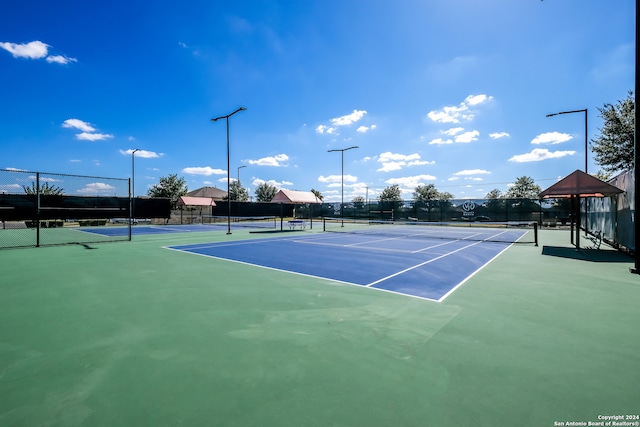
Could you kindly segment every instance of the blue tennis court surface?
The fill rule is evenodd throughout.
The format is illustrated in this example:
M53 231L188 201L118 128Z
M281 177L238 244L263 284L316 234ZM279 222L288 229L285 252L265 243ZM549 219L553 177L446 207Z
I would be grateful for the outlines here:
M274 238L175 246L167 247L170 249L267 268L311 276L440 302L485 265L509 247L511 243L463 240L450 240L423 238L418 239L352 234L321 233L287 238Z

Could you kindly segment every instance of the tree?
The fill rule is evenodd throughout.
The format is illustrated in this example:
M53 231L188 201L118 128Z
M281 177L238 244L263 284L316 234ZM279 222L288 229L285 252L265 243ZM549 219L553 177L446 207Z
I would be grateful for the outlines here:
M519 198L534 199L538 199L541 188L536 184L532 178L525 176L517 178L517 179L513 186L509 189L505 195L506 198Z
M381 193L378 198L379 201L402 201L401 190L398 184L394 184L390 186L385 188Z
M633 91L629 91L626 99L618 101L616 105L606 103L603 108L597 108L600 112L600 116L603 120L603 126L600 130L600 135L591 140L591 146L594 153L596 162L607 172L617 172L634 168L634 139L635 117L635 95Z
M438 195L438 200L441 201L449 202L450 201L454 198L454 195L452 193L446 192L439 192Z
M364 204L365 202L365 198L362 196L355 196L352 200L353 203L360 204Z
M502 194L500 190L498 189L494 189L485 195L485 199L492 200L500 199L502 196Z
M64 190L60 187L54 185L50 185L50 184L46 182L39 185L39 195L64 195ZM32 182L31 187L23 186L25 193L29 195L34 195L38 194L38 189L35 182Z
M439 193L434 184L429 184L427 185L420 185L416 187L413 193L413 198L415 201L422 202L432 200L439 200Z
M187 195L188 189L184 178L178 178L176 174L170 174L169 176L160 178L159 183L154 185L148 190L147 195L150 197L166 198L170 199L172 208L175 209L180 196Z
M229 194L231 202L232 201L247 202L249 199L249 194L247 189L242 187L239 181L235 180L230 183ZM227 200L227 197L224 197L224 200Z
M278 191L276 187L265 182L263 182L256 188L255 193L257 202L270 202L275 196Z
M324 199L320 191L313 189L311 189L311 192L322 202Z

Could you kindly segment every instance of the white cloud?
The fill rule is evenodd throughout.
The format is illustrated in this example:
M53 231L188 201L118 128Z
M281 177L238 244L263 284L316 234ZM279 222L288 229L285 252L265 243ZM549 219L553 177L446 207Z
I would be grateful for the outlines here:
M472 130L474 131L465 132L461 134L455 136L455 142L458 143L469 143L475 141L477 141L479 134L480 133L476 130Z
M60 55L54 55L52 56L48 56L46 59L47 62L52 63L56 63L64 65L69 63L70 62L77 62L77 59L64 56Z
M63 122L62 127L65 128L72 128L80 130L86 132L94 132L96 129L89 123L78 119L72 118L73 119L68 119Z
M285 154L277 154L279 155L268 157L263 158L256 160L248 160L247 162L252 165L265 166L273 166L277 167L284 166L283 162L285 162L290 158Z
M336 134L336 131L337 129L333 127L329 127L325 125L320 125L316 127L316 133L323 134L325 133L330 134Z
M429 142L429 145L445 145L452 144L454 140L448 139L443 140L442 138L437 138Z
M222 175L227 173L227 171L219 169L214 169L208 166L204 167L188 167L183 169L182 172L183 173L191 175L202 175L206 176L215 175Z
M417 187L419 185L424 185L426 181L432 181L436 180L436 176L421 174L422 175L404 177L398 178L390 178L384 182L391 185L396 184L406 187L413 188Z
M577 151L559 151L551 152L547 149L534 149L529 153L522 154L520 155L516 155L510 158L509 161L520 163L523 162L527 162L540 161L549 159L554 158L559 158L570 155L574 155Z
M159 153L159 154L151 151L141 150L137 150L134 155L135 157L146 158L156 158L160 157L164 154L163 153ZM130 155L132 154L134 150L133 149L130 149L126 150L119 150L121 154L126 155Z
M322 176L318 177L318 181L324 183L341 183L342 181L342 175L331 175L326 177ZM357 181L357 177L350 175L344 175L344 182L355 182Z
M533 144L557 144L569 141L573 138L571 135L565 133L553 132L547 132L549 133L544 133L537 136L530 142Z
M76 139L81 140L91 141L95 141L109 139L115 136L111 134L95 133L95 128L89 123L78 119L72 118L64 121L62 125L63 128L78 129L84 132L75 135Z
M489 134L489 137L493 139L497 139L511 136L506 132L495 132L497 133L493 133Z
M463 131L465 129L462 127L454 127L456 128L452 128L445 131L441 131L441 133L442 133L449 136L453 136Z
M110 139L114 137L112 134L92 133L87 132L83 132L79 134L76 134L76 139L80 140L95 141L101 140Z
M5 193L12 193L16 191L22 192L24 191L21 185L17 184L0 184L0 194Z
M14 58L20 58L37 59L46 58L46 61L50 63L66 64L70 62L77 62L77 59L64 56L65 55L52 55L48 56L48 51L50 46L40 41L32 41L32 42L20 44L7 42L0 42L0 48L6 50L12 54Z
M252 181L252 185L256 187L262 184L266 183L270 185L275 187L280 188L284 186L292 186L293 184L292 182L286 181L281 181L281 182L274 180L270 180L266 181L262 179L258 178L256 178Z
M376 171L384 172L388 172L402 169L405 166L414 166L421 165L432 164L435 162L424 161L420 160L421 158L420 154L414 153L409 155L387 152L379 154L377 161L383 165Z
M19 44L7 42L0 42L0 48L4 49L11 53L15 58L19 58L38 59L46 57L48 52L48 45L40 41L34 41L24 44Z
M490 172L485 170L479 169L474 169L472 170L463 170L455 173L454 175L457 176L466 176L473 175L490 174Z
M482 95L470 95L466 98L464 102L466 105L473 106L486 102L492 99L493 98L492 96L488 96L484 94L480 94Z
M331 119L331 123L336 126L343 126L350 125L358 121L368 113L364 110L356 110L354 109L352 113L347 115Z
M365 126L361 126L356 129L357 132L362 133L366 133L367 131L376 129L377 126L376 125L372 125L369 127Z
M431 120L440 123L458 123L462 120L472 120L474 116L473 112L471 112L469 106L474 107L490 100L494 97L482 94L480 95L470 95L462 102L456 106L446 106L439 110L430 111L427 115Z
M112 192L116 188L108 184L99 182L95 182L97 183L92 183L88 184L83 188L78 190L79 193L86 194L102 194Z

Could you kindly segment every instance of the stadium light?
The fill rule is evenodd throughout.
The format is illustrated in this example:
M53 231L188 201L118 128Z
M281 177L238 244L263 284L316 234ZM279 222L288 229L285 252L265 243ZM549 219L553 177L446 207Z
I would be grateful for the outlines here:
M349 148L340 149L336 149L328 150L328 152L341 152L342 162L341 183L342 189L341 194L341 216L342 220L344 218L344 214L343 210L344 206L344 152L348 150L359 148L358 146L347 147ZM340 224L343 228L344 224L344 223Z
M547 114L546 117L551 117L553 116L565 114L580 113L584 112L585 116L585 168L584 172L588 174L588 109L583 109L577 110L558 112L558 113Z
M131 214L130 222L135 222L135 203L134 199L135 195L135 160L134 162L136 152L140 151L140 149L134 149L131 154L132 156L132 181L131 200L131 204L130 208Z
M230 153L229 130L229 117L230 117L239 112L247 109L244 107L240 107L229 114L211 119L212 122L215 122L221 119L225 119L226 121L227 152L227 187L228 209L228 228L227 235L232 234L230 226L231 222L230 217L231 210L230 187Z

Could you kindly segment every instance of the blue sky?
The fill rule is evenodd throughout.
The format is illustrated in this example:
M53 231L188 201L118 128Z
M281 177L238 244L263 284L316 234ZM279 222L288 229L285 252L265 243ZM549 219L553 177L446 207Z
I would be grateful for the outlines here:
M494 188L504 192L519 176L529 176L543 188L577 169L584 169L584 113L545 117L549 113L588 108L590 140L602 125L597 108L624 98L634 86L634 2L630 0L457 0L189 1L26 1L5 3L0 14L0 168L124 178L131 177L131 151L135 148L135 191L138 196L169 173L184 177L191 191L206 185L227 189L226 127L224 121L210 122L243 106L248 109L230 117L230 175L253 193L261 181L292 190L318 189L328 201L341 200L341 153L327 151L359 146L344 153L344 201L357 196L374 198L388 185L399 184L408 200L417 185L431 184L460 198L480 198ZM589 173L599 169L589 154Z

